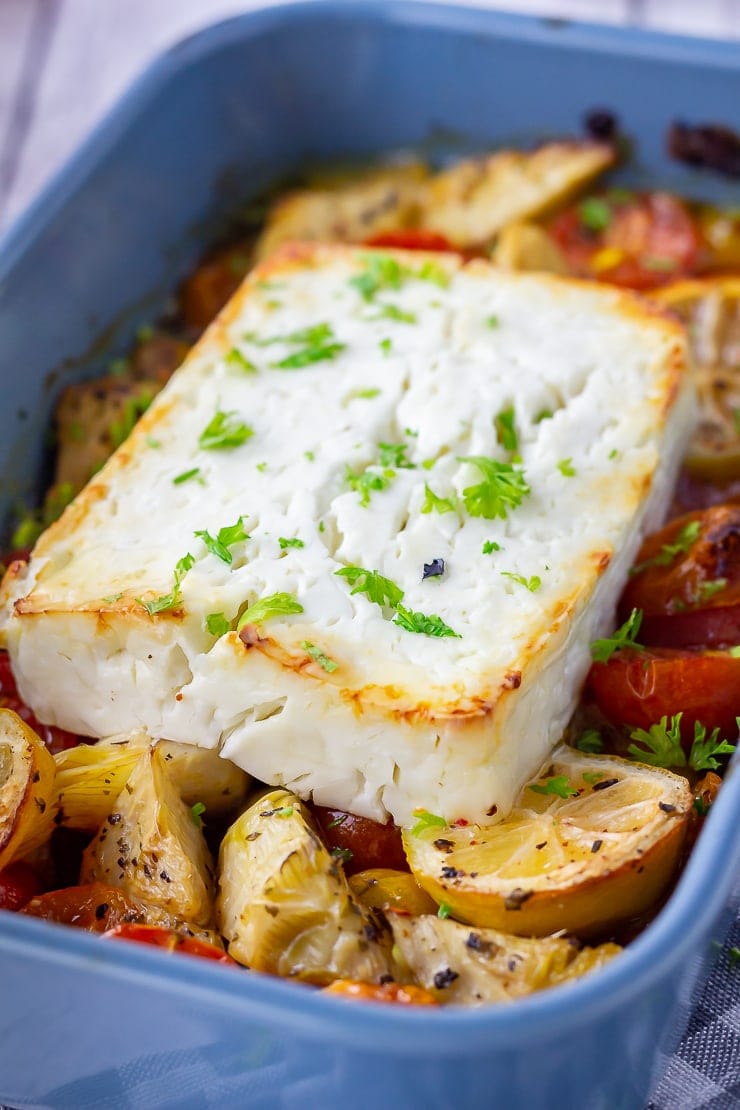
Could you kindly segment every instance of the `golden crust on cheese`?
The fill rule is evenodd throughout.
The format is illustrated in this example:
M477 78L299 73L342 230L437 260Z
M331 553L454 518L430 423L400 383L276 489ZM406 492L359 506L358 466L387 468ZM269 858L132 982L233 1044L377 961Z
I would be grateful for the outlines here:
M632 294L546 275L502 274L481 260L465 263L459 257L302 244L287 247L252 273L115 455L38 544L27 571L5 577L5 634L22 695L42 719L94 736L145 727L152 736L215 747L257 778L338 807L406 822L418 805L453 819L507 811L522 784L536 773L563 732L589 664L589 642L605 631L641 536L662 518L692 419L682 328ZM514 411L522 467L532 492L504 519L470 516L464 492L481 478L469 455L511 461L497 437L494 418L508 407ZM460 638L410 633L336 572L350 565L375 570L401 587L409 611L440 617ZM245 444L228 450L199 450L198 435L217 411L231 412L254 429ZM233 630L237 615L275 592L295 597L304 611ZM214 556L195 533L231 525L241 516L250 539L233 545L231 565ZM306 346L295 338L321 325L336 351L293 370L277 366ZM143 604L172 590L175 563L188 552L195 559L171 608L150 616ZM389 259L399 275L367 298L353 281ZM383 478L366 499L347 482L347 471ZM380 463L381 444L403 445L406 465ZM205 626L209 614L223 613L233 629L218 639ZM424 511L427 488L452 506L445 512ZM423 565L443 557L444 575L422 580ZM174 478L197 466L199 479L175 484ZM229 356L238 349L252 370Z

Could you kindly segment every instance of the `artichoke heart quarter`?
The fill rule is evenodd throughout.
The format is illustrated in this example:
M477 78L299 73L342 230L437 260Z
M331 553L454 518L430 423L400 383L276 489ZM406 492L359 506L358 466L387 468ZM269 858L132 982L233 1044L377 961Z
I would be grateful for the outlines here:
M222 843L219 865L218 923L232 957L253 969L324 985L339 977L375 983L390 971L390 939L378 917L358 904L350 891L340 863L329 852L313 827L307 811L297 797L284 789L265 794L233 823Z

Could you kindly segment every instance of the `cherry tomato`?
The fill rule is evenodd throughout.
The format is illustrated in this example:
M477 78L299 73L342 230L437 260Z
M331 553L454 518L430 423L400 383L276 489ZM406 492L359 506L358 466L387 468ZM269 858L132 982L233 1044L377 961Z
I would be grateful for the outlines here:
M40 879L30 866L22 862L14 862L0 872L0 909L14 911L20 910L26 903L43 889Z
M326 844L343 860L346 873L351 874L373 868L388 868L405 871L409 870L403 849L400 830L391 822L383 824L338 810L313 805L312 809Z
M42 739L52 754L78 745L81 740L78 736L55 726L41 724L32 712L19 697L10 665L9 656L7 652L0 651L0 707L7 708L17 713Z
M634 194L613 190L589 198L565 210L551 223L550 232L575 272L582 276L636 289L652 289L693 273L699 252L700 238L692 217L686 206L674 197L663 193Z
M142 904L131 898L118 888L98 882L88 884L67 887L49 892L30 899L22 911L26 914L81 928L93 932L106 932L120 924L144 921L144 909Z
M587 683L587 691L607 718L617 726L626 725L647 729L664 715L669 718L682 711L681 732L683 741L690 744L694 734L694 722L699 721L710 731L717 726L722 737L732 738L736 733L735 717L740 707L740 659L719 653L696 654L688 651L655 649L646 652L622 651L615 653L607 663L593 663Z
M396 983L372 984L351 980L340 979L335 981L325 988L323 993L364 1001L382 1002L406 1005L437 1005L437 1001L426 989L412 985L404 985Z
M180 306L187 326L198 332L209 325L240 284L251 264L251 245L247 243L238 243L233 246L217 251L202 263L184 282L180 291Z
M418 250L460 253L444 235L427 229L398 229L378 233L365 241L367 246L412 250Z
M240 966L226 952L212 944L195 937L185 935L174 930L154 925L125 923L103 932L104 938L133 941L164 949L169 952L178 952L211 960L234 967Z
M641 609L644 615L639 638L648 645L693 646L733 646L740 643L740 505L729 504L712 507L677 518L646 539L638 555L635 568L620 601L620 613L624 619L633 608Z

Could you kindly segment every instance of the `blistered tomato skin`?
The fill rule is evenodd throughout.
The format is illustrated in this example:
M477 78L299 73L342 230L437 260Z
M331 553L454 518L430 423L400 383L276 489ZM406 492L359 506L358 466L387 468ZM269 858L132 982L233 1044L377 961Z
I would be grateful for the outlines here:
M369 819L344 812L313 805L312 810L326 845L343 861L347 875L370 869L383 868L405 871L409 870L402 844L400 829L391 822L383 825Z
M28 865L22 862L15 862L0 872L0 910L18 911L23 908L30 900L41 892L43 887L39 878L33 869Z
M103 933L103 938L133 941L162 949L171 952L176 952L207 959L226 965L236 967L240 966L229 955L214 945L195 937L190 937L174 930L158 926L132 923L119 925Z
M725 653L695 653L680 650L657 649L644 652L622 651L614 654L608 663L593 663L587 683L587 695L594 700L604 715L615 725L647 729L663 717L682 713L681 731L683 743L690 746L694 733L694 723L698 721L710 731L717 727L722 737L731 738L736 734L735 717L740 706L740 660Z
M432 230L420 229L399 229L382 232L366 240L366 246L413 250L438 251L460 253L454 245L443 235Z

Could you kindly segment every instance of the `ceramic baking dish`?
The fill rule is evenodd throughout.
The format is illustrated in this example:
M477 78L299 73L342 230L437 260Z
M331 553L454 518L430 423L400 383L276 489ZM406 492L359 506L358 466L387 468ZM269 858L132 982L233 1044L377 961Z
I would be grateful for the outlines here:
M670 164L662 155L664 127L674 118L740 124L740 55L735 46L503 15L463 7L381 1L287 5L238 17L199 33L168 52L138 81L88 142L0 244L1 514L43 482L44 434L55 395L62 383L95 373L157 312L233 206L307 160L355 156L411 145L435 152L574 133L585 109L598 104L614 108L637 144L625 181L663 184L692 195L728 201L732 184ZM740 865L740 774L730 774L682 880L662 915L621 957L593 978L501 1008L431 1012L349 1004L296 985L99 939L74 930L0 912L0 1100L16 1106L85 1107L417 1107L625 1108L642 1106L662 1053L670 1052L686 1023L693 985L701 975Z

